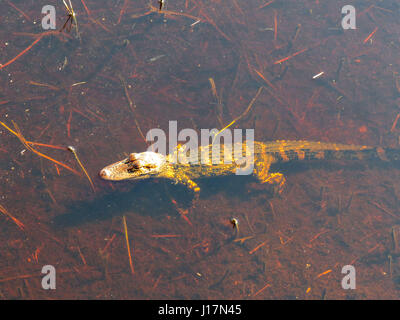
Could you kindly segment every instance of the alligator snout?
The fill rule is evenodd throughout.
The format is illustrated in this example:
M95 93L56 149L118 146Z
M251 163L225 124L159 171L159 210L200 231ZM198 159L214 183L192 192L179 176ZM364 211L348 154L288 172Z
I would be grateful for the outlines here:
M99 173L100 177L107 180L110 176L110 171L107 169L106 168L102 169Z

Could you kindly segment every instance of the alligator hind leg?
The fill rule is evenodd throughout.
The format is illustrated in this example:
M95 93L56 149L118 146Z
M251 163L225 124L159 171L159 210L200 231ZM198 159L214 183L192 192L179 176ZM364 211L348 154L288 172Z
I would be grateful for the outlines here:
M260 180L261 183L267 183L273 185L274 185L274 189L275 193L281 194L284 188L284 185L286 180L283 174L279 173L270 173L263 179L265 180Z
M276 160L272 156L268 155L263 155L262 160L255 163L255 172L254 172L260 183L266 183L274 185L274 189L275 193L281 194L286 180L283 174L279 173L270 173L269 171L271 164Z

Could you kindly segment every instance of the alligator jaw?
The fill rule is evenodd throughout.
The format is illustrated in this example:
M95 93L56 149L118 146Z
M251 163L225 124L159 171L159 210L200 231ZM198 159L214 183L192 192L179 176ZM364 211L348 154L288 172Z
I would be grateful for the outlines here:
M128 169L129 167L127 163L129 159L125 159L112 164L111 164L102 169L99 173L100 177L105 180L117 181L121 180L130 179L131 175L129 174Z

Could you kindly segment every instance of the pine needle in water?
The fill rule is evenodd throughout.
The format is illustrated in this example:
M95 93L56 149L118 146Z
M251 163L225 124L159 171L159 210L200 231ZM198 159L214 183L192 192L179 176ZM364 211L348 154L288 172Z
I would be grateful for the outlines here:
M29 142L25 139L16 123L12 120L13 126L14 124L15 131L8 127L7 125L0 121L0 124L17 137L26 148L31 151L42 157L47 159L61 166L74 173L78 175L81 175L77 171L66 165L38 151L32 147L31 146Z
M24 230L25 227L23 223L16 218L11 215L1 204L0 207L0 212L7 216L9 218L22 230Z
M241 115L237 117L226 126L217 133L214 137L213 142L214 142L217 136L222 132L241 119L246 116L251 109L253 105L262 91L263 87L260 87L257 92L253 99L252 99L250 103L246 109Z
M134 274L134 269L131 254L129 242L129 240L127 228L126 219L124 215L123 217L123 224L124 230L126 241L127 248L131 273Z
M74 147L72 146L68 146L67 149L73 153L79 165L84 173L88 179L92 188L93 192L96 192L94 185L88 173L81 162L78 156Z

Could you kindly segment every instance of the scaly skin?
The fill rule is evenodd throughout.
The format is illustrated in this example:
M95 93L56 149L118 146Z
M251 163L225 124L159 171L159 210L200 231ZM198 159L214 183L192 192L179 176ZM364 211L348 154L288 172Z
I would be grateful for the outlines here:
M368 160L377 159L385 161L400 161L400 149L386 149L377 147L337 144L331 143L304 141L282 141L254 142L253 147L246 148L246 144L226 145L226 151L222 143L220 151L220 159L212 162L200 156L209 154L209 159L216 159L212 155L211 146L199 147L194 154L179 145L173 154L165 156L159 153L152 152L132 153L128 158L110 165L100 171L100 175L103 179L117 181L130 179L134 180L150 178L166 178L185 185L193 191L197 197L200 189L194 180L199 178L234 174L239 170L252 162L241 162L242 151L241 146L248 156L254 153L254 159L252 172L261 183L275 184L278 192L282 191L285 179L281 173L271 173L269 170L272 163L302 160Z

